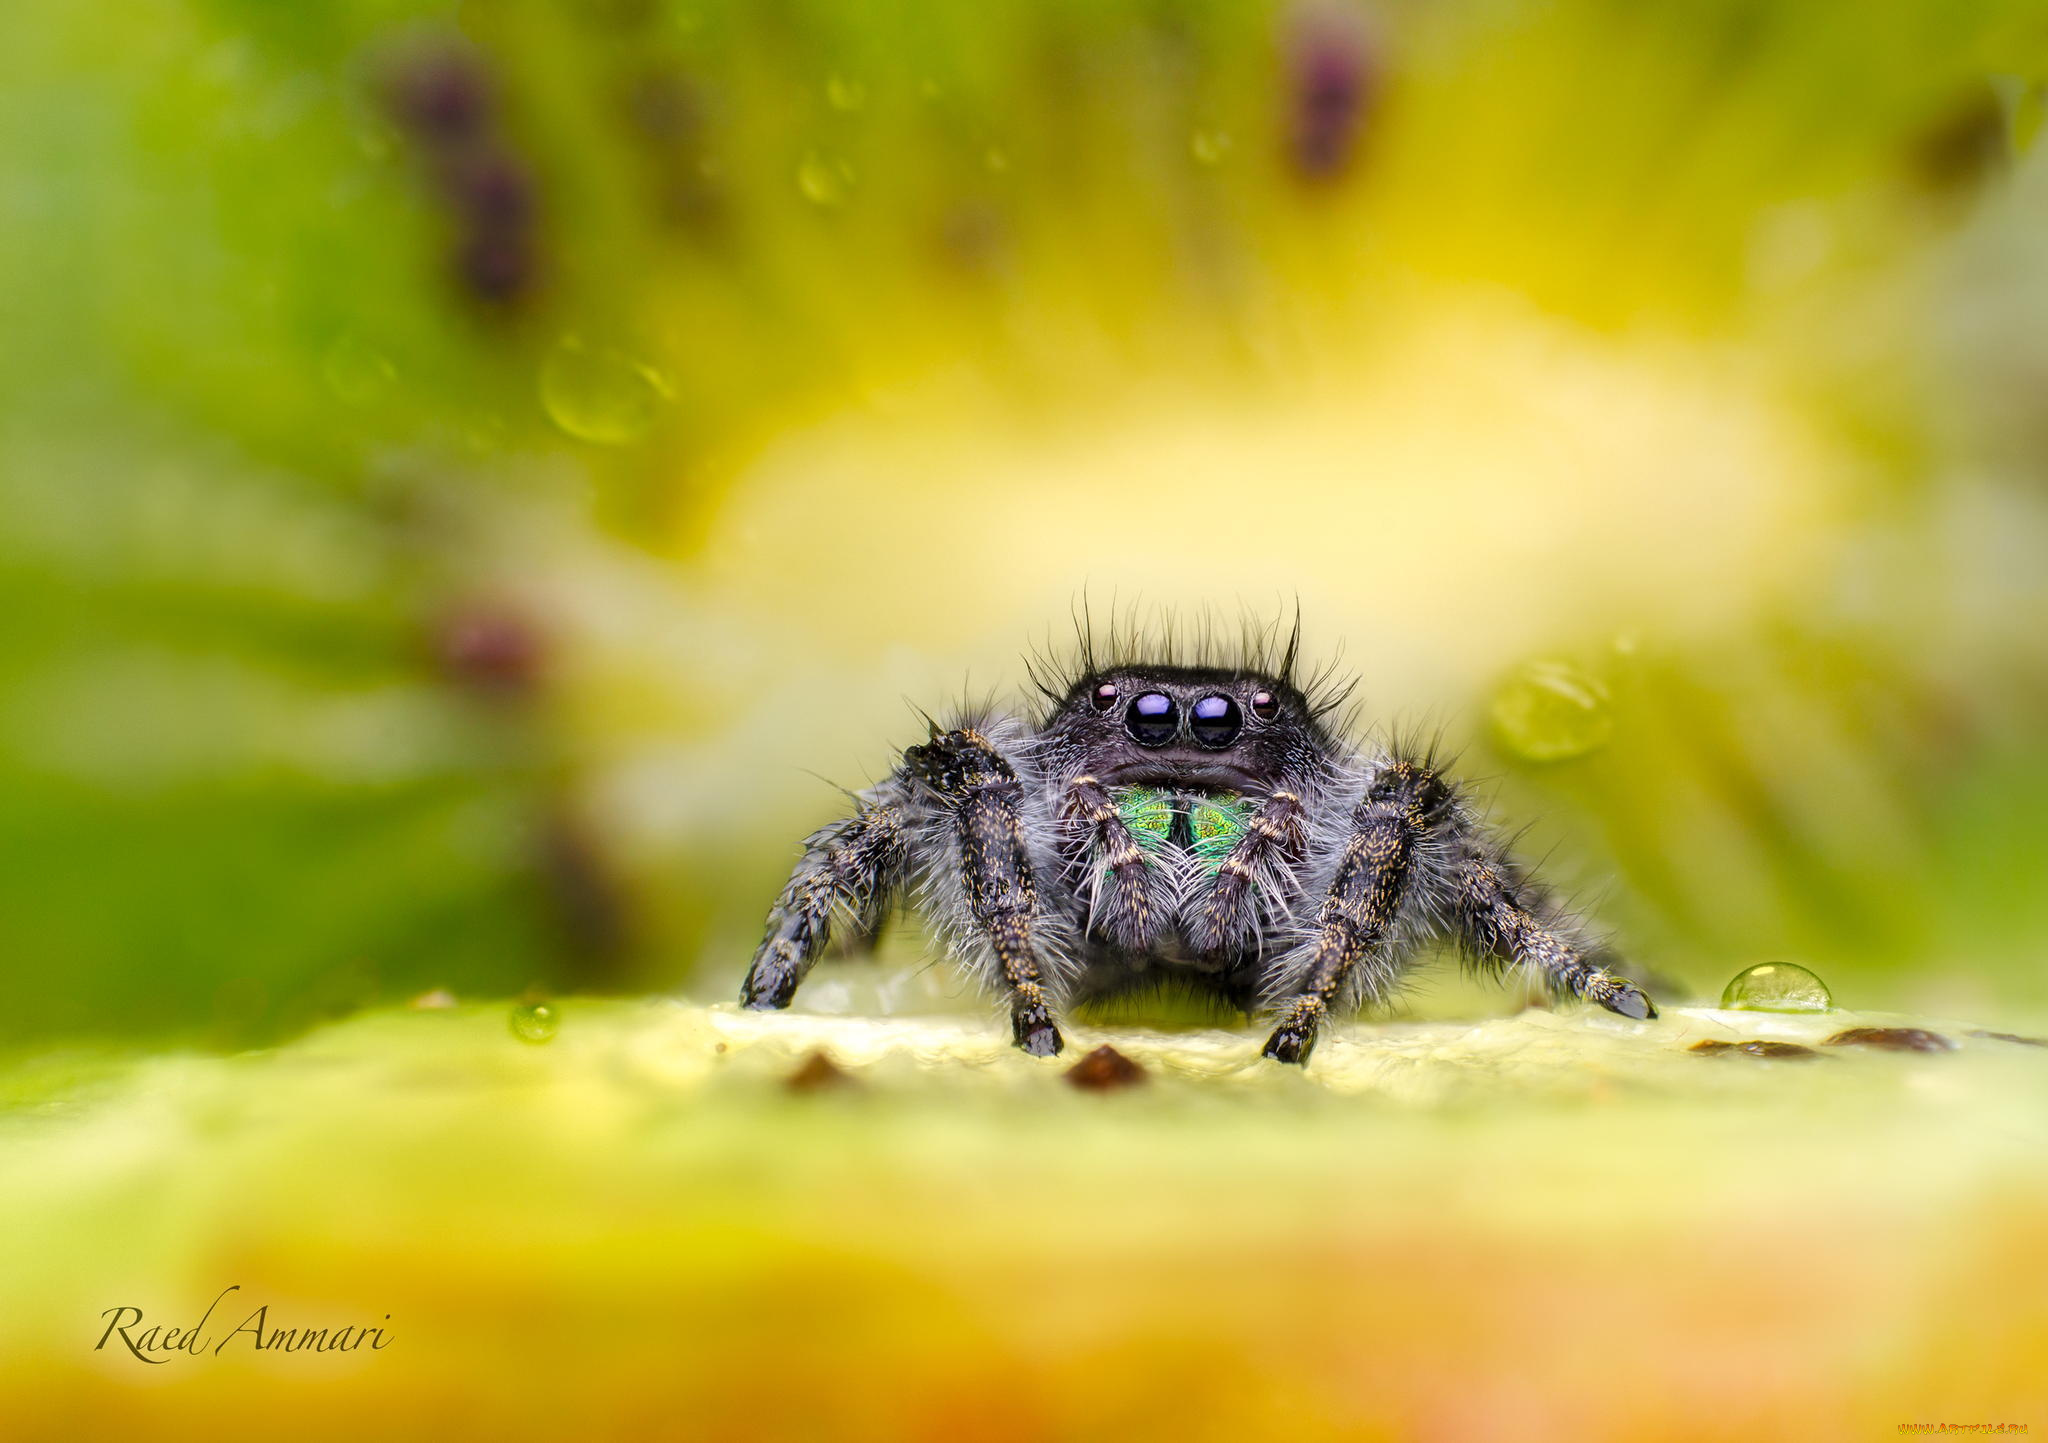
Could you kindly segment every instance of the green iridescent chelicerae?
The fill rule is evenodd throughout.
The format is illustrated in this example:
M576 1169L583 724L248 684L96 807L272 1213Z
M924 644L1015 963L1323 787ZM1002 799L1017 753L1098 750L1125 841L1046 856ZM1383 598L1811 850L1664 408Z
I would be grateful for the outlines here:
M1213 875L1246 830L1254 808L1248 799L1237 796L1191 796L1148 787L1127 787L1112 790L1119 816L1136 841L1148 851L1157 851L1171 843L1177 822L1185 815L1187 823L1187 849L1203 872Z

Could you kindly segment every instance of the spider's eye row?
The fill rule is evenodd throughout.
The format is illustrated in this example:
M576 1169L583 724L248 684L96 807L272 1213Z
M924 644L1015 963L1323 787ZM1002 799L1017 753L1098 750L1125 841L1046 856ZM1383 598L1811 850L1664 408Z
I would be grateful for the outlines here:
M1127 709L1125 719L1126 730L1134 741L1144 747L1161 747L1172 740L1178 728L1177 705L1172 698L1162 693L1150 692L1134 698Z
M1119 687L1113 682L1103 682L1096 687L1093 693L1093 705L1097 711L1106 711L1111 707L1119 695Z
M1228 696L1213 695L1196 700L1191 709L1190 730L1198 744L1211 748L1227 747L1236 740L1241 728L1241 715L1237 703Z
M1280 708L1278 699L1271 692L1262 690L1253 695L1251 699L1251 708L1255 716L1262 720L1272 720L1277 716Z

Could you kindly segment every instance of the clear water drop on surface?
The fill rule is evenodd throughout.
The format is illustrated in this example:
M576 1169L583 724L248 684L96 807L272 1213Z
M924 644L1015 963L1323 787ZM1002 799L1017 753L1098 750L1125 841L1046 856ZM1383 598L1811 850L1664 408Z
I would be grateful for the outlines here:
M1584 756L1605 745L1613 733L1613 719L1606 690L1596 679L1565 663L1537 661L1521 668L1500 687L1492 701L1490 711L1495 734L1505 749L1526 760L1538 762L1562 761Z
M1232 138L1228 133L1214 130L1196 131L1190 141L1190 152L1195 160L1204 166L1213 166L1221 163L1232 147Z
M835 110L848 113L857 112L864 107L867 95L867 88L864 83L835 72L828 79L826 85L826 95L828 103Z
M521 1041L536 1044L546 1043L555 1037L559 1024L557 1009L550 1003L542 1001L517 1004L509 1016L509 1026L512 1034Z
M621 445L645 435L670 393L665 379L656 370L616 350L589 346L574 337L567 337L552 351L541 371L540 390L543 406L551 420L571 437L598 444Z
M814 205L830 208L844 204L851 194L856 176L850 163L817 150L806 153L796 172L796 184L801 195Z
M1766 962L1746 968L1730 980L1723 992L1720 1005L1724 1009L1775 1012L1813 1013L1830 1011L1833 1006L1832 997L1824 982L1813 972L1796 964L1781 962Z

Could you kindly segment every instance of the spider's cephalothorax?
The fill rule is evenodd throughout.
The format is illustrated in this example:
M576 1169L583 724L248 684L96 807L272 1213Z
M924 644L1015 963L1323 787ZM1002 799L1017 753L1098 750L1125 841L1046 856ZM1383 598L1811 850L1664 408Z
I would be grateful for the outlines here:
M1037 1056L1061 1051L1056 1006L1171 980L1188 982L1248 1011L1263 1006L1275 1015L1266 1057L1304 1062L1328 1013L1388 996L1415 945L1434 936L1454 937L1480 966L1526 968L1557 993L1581 996L1630 1018L1656 1015L1644 992L1603 965L1601 953L1481 828L1428 756L1350 745L1328 719L1339 696L1292 680L1293 641L1277 660L1225 666L1083 660L1066 681L1042 685L1051 707L1037 726L989 709L932 730L891 775L859 796L855 814L817 831L775 907L741 994L749 1008L784 1008L836 926L856 941L875 932L897 892L909 885L959 958L979 969L1007 1000L1018 1046Z

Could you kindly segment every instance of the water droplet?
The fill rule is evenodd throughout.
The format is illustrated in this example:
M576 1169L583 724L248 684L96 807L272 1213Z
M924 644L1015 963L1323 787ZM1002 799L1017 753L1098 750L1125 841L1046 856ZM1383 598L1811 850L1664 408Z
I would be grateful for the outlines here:
M588 346L575 337L566 337L549 356L540 375L540 392L543 406L551 420L570 436L596 444L619 445L635 440L647 431L671 392L661 373L623 353L611 349Z
M1606 690L1597 680L1568 665L1555 662L1536 662L1523 667L1500 688L1491 703L1491 716L1496 735L1505 748L1528 761L1553 762L1580 757L1601 748L1610 738L1614 727Z
M833 109L849 113L860 111L864 107L867 96L866 84L835 72L828 79L825 92L828 102Z
M1011 163L1007 151L999 146L991 146L986 149L984 156L984 168L992 174L1000 174L1008 171Z
M1750 967L1737 974L1724 989L1720 1004L1723 1009L1775 1012L1824 1012L1832 1009L1833 1003L1827 987L1817 975L1804 967L1784 962L1767 962Z
M396 370L389 359L355 335L345 333L329 345L321 360L322 377L330 392L344 404L359 406L371 404L389 392L396 383Z
M559 1018L555 1007L548 1002L537 1001L520 1004L514 1007L509 1018L510 1030L515 1037L525 1042L536 1044L546 1043L555 1037L559 1024Z
M1213 166L1221 163L1233 146L1233 139L1227 132L1211 130L1196 131L1190 141L1190 152L1197 162L1206 166Z
M845 160L817 151L806 153L796 173L796 184L804 198L821 207L836 207L843 204L850 196L856 177L855 169Z

